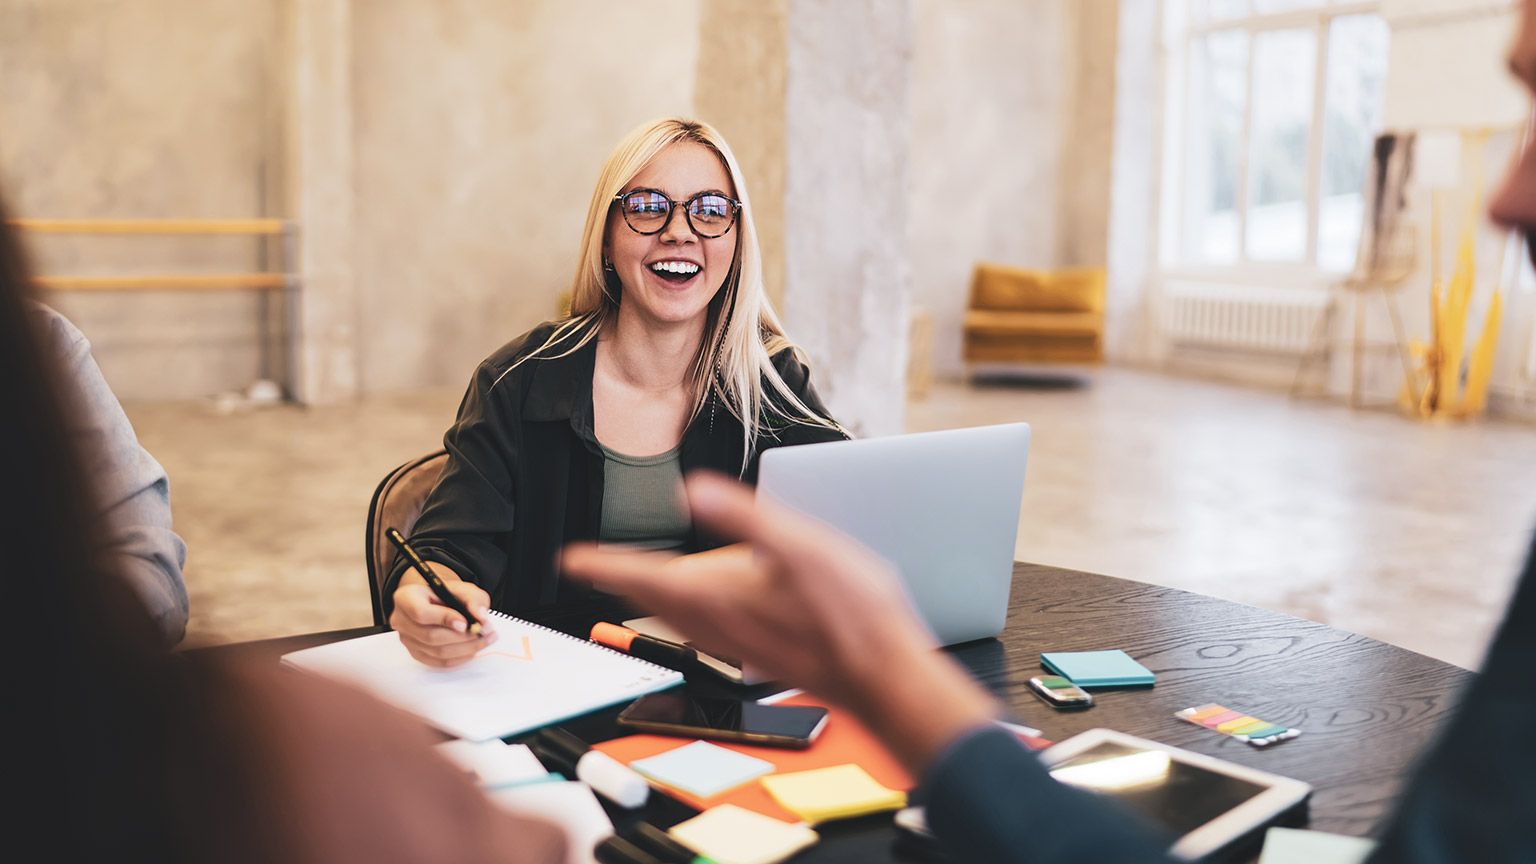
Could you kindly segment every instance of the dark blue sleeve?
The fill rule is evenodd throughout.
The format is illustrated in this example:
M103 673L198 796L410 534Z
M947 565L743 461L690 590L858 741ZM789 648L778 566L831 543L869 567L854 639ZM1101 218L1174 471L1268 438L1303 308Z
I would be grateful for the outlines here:
M1169 844L1135 814L1113 803L1055 781L1017 738L1002 728L987 725L960 738L945 750L930 769L914 800L925 806L928 824L952 859L959 861L1046 864L1061 862L1094 862L1098 864L1141 864L1171 862L1166 852Z
M1488 652L1481 675L1472 683L1456 713L1414 772L1371 862L1407 862L1413 864L1536 862L1536 749L1522 732L1536 724L1536 550L1534 546L1506 616Z

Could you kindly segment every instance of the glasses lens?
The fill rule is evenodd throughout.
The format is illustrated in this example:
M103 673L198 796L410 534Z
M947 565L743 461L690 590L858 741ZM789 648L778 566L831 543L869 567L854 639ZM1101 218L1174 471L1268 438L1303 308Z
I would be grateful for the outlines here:
M707 193L696 196L688 202L688 212L693 229L705 237L714 237L719 236L729 229L734 219L735 213L734 203L728 198L719 194Z
M621 200L621 208L627 223L635 230L642 233L650 233L660 230L665 223L672 203L664 196L656 192L643 190L631 193Z

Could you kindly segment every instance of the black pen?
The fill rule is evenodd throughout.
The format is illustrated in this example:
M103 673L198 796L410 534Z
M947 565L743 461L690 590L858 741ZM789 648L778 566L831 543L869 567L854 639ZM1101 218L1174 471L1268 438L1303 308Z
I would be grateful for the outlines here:
M485 635L481 626L467 608L448 588L439 576L426 564L398 530L392 527L386 530L386 535L406 558L444 605L463 616L468 625L468 632L478 638Z
M596 845L593 851L593 856L601 864L666 864L668 863L653 856L617 835L608 837Z

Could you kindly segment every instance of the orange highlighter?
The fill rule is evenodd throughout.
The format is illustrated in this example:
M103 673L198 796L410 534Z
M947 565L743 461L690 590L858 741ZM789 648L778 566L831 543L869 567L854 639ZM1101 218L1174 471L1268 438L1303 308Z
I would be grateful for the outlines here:
M658 665L679 671L688 672L699 668L700 662L696 650L687 646L641 634L629 628L605 622L599 622L591 629L591 640Z

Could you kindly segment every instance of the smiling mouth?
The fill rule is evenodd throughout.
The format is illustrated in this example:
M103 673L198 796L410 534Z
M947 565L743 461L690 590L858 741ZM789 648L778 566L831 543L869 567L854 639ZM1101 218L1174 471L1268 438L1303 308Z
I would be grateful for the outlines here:
M689 280L698 275L701 269L697 264L679 261L661 261L650 265L649 269L663 280L671 283L680 284Z

